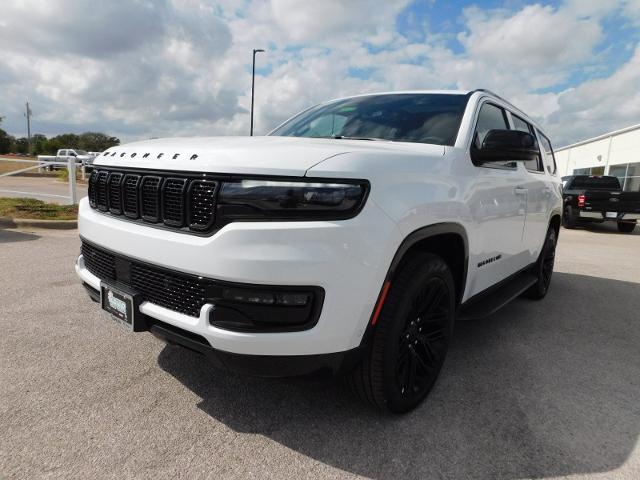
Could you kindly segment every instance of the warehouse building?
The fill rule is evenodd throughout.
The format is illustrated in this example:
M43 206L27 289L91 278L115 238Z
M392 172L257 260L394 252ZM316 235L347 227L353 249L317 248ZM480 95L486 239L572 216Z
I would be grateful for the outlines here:
M555 153L559 173L563 176L577 174L604 175L610 175L618 177L622 186L625 191L640 191L640 124L638 124L579 142L557 149Z

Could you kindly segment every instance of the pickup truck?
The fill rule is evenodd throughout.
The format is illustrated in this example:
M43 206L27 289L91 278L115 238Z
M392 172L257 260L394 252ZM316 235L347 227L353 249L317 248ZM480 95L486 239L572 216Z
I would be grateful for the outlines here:
M640 217L640 192L623 192L618 178L614 176L603 176L576 175L563 177L563 227L570 229L574 228L581 223L594 222L601 223L607 221L616 222L619 232L630 233L634 231L637 221Z
M300 113L265 136L155 139L111 147L95 159L87 196L79 204L79 230L82 246L75 268L87 291L109 318L133 332L145 332L203 354L220 368L263 376L290 376L321 372L345 375L355 394L378 408L400 413L418 406L432 388L445 359L455 320L484 318L518 296L541 301L550 288L562 210L562 190L550 141L534 120L502 98L485 90L469 91L421 91L362 95L329 101Z
M56 156L51 156L39 155L37 159L43 163L42 167L46 167L50 170L53 170L67 168L61 165L46 165L46 163L61 162L67 162L70 157L75 158L75 162L80 165L89 166L93 163L95 156L83 150L77 149L58 149Z

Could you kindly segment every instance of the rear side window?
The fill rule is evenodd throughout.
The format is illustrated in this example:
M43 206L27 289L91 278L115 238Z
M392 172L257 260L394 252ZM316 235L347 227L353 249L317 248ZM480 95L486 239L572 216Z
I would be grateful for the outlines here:
M484 139L489 131L495 129L505 130L509 128L505 112L503 109L490 103L483 103L479 112L474 137L474 144L475 148L480 148ZM516 168L516 162L492 162L490 166L496 166L505 168Z
M550 174L556 174L557 170L557 166L551 144L548 138L538 130L537 133L540 140L540 144L545 164Z
M571 189L582 189L605 190L620 190L621 188L620 183L617 177L607 176L600 177L590 176L576 176L573 180L570 186Z
M511 114L515 130L521 131L525 132L530 133L535 136L533 128L525 121L519 117L513 114ZM543 171L542 163L539 155L534 159L523 162L528 171L538 172Z

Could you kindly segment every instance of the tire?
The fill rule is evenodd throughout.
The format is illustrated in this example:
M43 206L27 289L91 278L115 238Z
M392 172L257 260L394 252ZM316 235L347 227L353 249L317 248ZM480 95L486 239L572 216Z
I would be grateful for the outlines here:
M413 409L422 402L434 385L444 361L453 329L456 303L453 277L446 263L438 256L427 253L418 253L409 258L394 279L373 333L373 338L362 360L347 378L347 382L355 393L363 400L382 410L397 413L404 413Z
M577 224L577 219L573 212L571 206L566 206L563 212L562 223L564 228L568 229L572 229L576 228Z
M617 227L619 232L624 233L632 233L634 230L636 226L636 221L630 222L632 221L628 222L617 222Z
M534 272L537 278L537 282L524 292L524 296L530 299L539 300L545 297L549 288L553 272L557 239L555 228L550 227L546 235L544 244L534 268Z

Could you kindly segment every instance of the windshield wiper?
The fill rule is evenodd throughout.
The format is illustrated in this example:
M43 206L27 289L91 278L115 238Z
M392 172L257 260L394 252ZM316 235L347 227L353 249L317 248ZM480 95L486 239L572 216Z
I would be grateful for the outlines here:
M334 136L326 137L328 138L350 140L355 140L374 141L390 141L382 138L372 137L358 137L352 136L334 135Z

